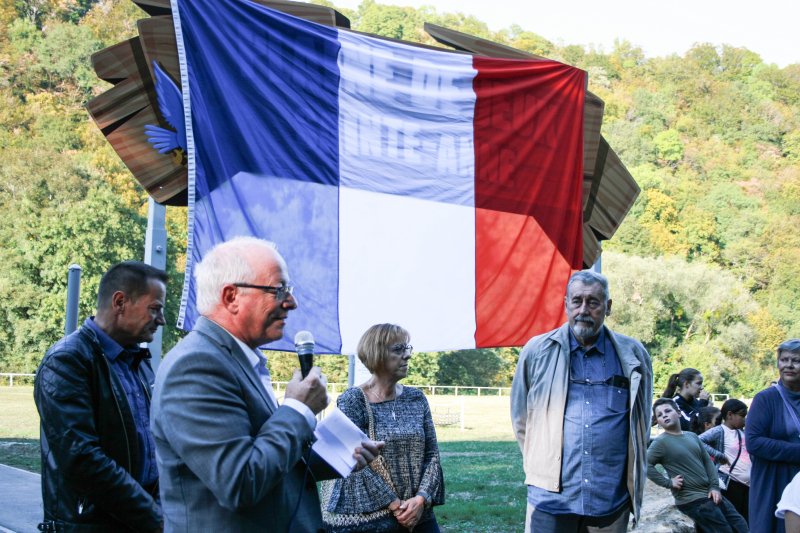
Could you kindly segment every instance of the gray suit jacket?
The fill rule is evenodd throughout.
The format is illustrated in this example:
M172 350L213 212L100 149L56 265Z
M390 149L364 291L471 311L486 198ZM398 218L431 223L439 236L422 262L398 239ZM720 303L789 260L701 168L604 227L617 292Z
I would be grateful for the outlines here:
M305 418L291 407L272 408L259 378L235 340L222 327L201 317L193 330L169 352L158 370L152 404L151 428L155 439L160 476L160 489L166 532L224 531L229 532L287 532L295 508L297 514L291 526L291 532L317 532L322 526L320 504L314 480L333 476L321 460L309 459L313 470L307 473L305 457L314 437Z

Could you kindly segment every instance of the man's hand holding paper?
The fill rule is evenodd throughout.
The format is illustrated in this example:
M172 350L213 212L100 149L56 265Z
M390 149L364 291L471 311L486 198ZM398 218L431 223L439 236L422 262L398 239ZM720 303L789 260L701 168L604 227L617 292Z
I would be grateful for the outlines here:
M346 416L338 408L334 408L317 424L315 435L317 439L313 446L315 452L343 477L347 477L353 470L360 470L380 454L380 450L385 444L381 441L372 441Z

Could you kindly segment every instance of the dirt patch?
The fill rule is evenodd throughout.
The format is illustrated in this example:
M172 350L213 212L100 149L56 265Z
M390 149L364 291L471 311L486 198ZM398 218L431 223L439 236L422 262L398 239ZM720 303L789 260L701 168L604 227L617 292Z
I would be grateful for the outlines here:
M645 490L640 522L638 527L634 531L642 533L694 533L693 522L679 511L674 504L674 500L670 491L656 485L648 480Z

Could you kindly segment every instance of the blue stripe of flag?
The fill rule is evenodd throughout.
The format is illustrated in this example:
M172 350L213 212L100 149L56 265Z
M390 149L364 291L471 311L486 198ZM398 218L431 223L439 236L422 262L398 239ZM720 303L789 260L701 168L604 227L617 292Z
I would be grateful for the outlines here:
M305 328L314 333L319 351L338 353L341 347L338 319L338 267L339 263L338 214L339 177L338 98L339 74L337 66L339 47L335 30L282 14L250 2L226 0L179 0L179 12L183 33L189 84L196 159L196 179L192 259L198 262L213 245L238 235L251 235L275 241L289 266L289 273L295 285L299 308L289 316L284 339L268 345L272 349L292 349L294 333ZM187 271L190 286L183 328L190 329L197 318L194 302L194 281Z

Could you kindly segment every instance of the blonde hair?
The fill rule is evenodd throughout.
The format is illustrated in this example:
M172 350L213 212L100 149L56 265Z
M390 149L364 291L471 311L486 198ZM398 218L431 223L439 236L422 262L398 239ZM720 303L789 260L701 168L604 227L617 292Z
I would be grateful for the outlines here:
M362 363L366 366L368 370L372 373L383 366L391 345L400 342L406 342L410 337L409 332L400 326L393 324L377 324L370 327L362 336L357 345L357 354Z

